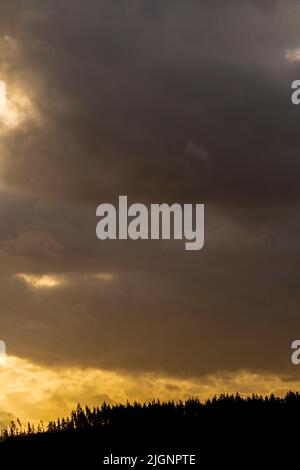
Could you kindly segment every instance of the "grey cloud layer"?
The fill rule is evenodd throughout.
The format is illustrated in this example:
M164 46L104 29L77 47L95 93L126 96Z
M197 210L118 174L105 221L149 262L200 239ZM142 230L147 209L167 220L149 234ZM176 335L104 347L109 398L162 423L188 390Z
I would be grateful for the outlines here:
M14 353L31 356L38 360L97 364L106 367L142 370L161 369L179 374L197 374L223 369L251 368L284 371L289 365L289 344L299 330L297 285L299 249L299 228L297 208L299 197L299 110L290 103L290 85L300 72L299 64L286 61L285 52L299 45L299 3L290 1L203 2L77 1L4 2L0 8L3 36L10 37L1 53L2 72L6 80L24 88L38 112L39 120L27 119L19 128L1 137L2 157L0 173L5 188L0 206L2 225L0 231L2 300L0 321L1 329ZM206 202L206 252L189 256L178 244L137 243L101 243L95 239L95 207L100 202L114 200L123 192L133 200L154 201ZM34 290L15 277L15 272L58 273L71 280L67 286L56 289ZM102 283L88 277L98 272L112 272L113 282Z

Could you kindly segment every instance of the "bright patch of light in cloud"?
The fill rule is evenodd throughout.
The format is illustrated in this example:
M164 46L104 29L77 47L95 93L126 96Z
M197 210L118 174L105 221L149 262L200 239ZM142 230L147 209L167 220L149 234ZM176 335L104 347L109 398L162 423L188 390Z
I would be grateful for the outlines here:
M300 60L300 47L298 48L292 49L288 49L285 54L286 59L290 62L299 62Z
M26 118L31 117L36 114L30 101L28 97L24 94L22 90L18 89L13 89L9 95L8 88L6 83L2 80L0 80L0 133L3 133L20 125Z
M102 272L104 273L99 273L95 275L95 278L101 281L103 281L107 282L112 280L113 279L113 275L109 273L106 273Z
M6 84L1 79L0 82L0 109L6 106Z
M24 273L18 273L16 276L32 287L37 288L54 288L66 283L66 281L63 277L54 275L36 275Z
M0 340L0 366L2 366L6 365L6 346L4 341L2 340Z

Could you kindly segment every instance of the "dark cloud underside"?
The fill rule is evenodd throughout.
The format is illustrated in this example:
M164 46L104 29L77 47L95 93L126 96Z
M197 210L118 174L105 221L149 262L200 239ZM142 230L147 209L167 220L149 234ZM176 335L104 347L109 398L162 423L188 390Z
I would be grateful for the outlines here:
M290 84L300 73L300 63L288 61L285 53L299 46L300 5L295 1L121 1L10 1L2 1L0 8L0 72L9 89L20 88L31 102L36 114L24 119L18 127L1 135L0 261L1 299L0 330L12 353L45 362L71 363L137 371L161 370L178 375L196 375L220 370L231 371L242 368L283 372L289 368L289 346L300 330L298 280L299 270L299 109L290 103ZM181 243L98 242L95 237L95 208L101 202L115 201L119 194L127 194L132 201L200 202L206 204L206 244L203 253L186 253ZM55 274L67 281L54 289L36 289L16 277L16 273ZM111 280L95 279L96 273L111 273Z

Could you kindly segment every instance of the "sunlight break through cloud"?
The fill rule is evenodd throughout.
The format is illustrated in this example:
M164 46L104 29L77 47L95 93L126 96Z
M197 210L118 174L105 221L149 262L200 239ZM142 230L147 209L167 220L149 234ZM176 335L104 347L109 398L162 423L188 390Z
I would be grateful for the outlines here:
M290 62L299 62L300 60L300 48L296 48L294 49L289 49L287 50L285 55L286 59Z
M66 283L66 280L62 277L54 275L35 275L24 273L20 273L16 275L16 276L32 287L37 288L52 288L57 287Z

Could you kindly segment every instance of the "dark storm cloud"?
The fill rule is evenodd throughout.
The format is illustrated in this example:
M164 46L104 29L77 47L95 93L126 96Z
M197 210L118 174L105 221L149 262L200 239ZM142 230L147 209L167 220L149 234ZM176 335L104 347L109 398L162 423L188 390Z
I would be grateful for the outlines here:
M139 196L164 198L205 196L214 199L277 197L279 188L282 198L298 197L298 166L297 111L290 104L290 84L296 73L295 67L287 64L285 54L286 48L298 46L296 3L270 2L227 2L223 6L218 2L165 2L161 4L145 2L71 2L32 3L19 13L21 24L12 25L12 33L22 45L18 65L28 79L38 83L35 99L45 124L27 128L6 143L13 152L6 167L6 178L12 184L18 186L30 183L30 190L49 196L55 192L79 200L96 201L101 197L123 192ZM216 163L209 188L201 176L203 170L198 162L193 169L185 157L185 149L189 140L206 148ZM18 160L18 173L14 170ZM47 158L51 147L51 159Z
M299 330L297 285L299 250L297 202L299 198L299 110L290 103L290 85L300 72L299 65L286 60L286 50L298 47L300 11L297 2L133 1L58 1L3 2L0 23L5 37L1 54L3 79L23 89L32 101L36 114L23 121L18 128L1 136L1 177L5 192L0 203L2 278L1 331L13 352L47 362L71 362L97 365L109 368L167 371L182 375L243 368L282 371L288 368L290 343ZM204 252L190 255L178 243L101 243L95 239L95 208L99 202L114 201L119 194L127 194L133 200L206 202L206 244ZM15 273L56 274L68 279L65 285L51 289L38 289L28 286ZM113 279L107 283L93 277L96 273L112 273Z

